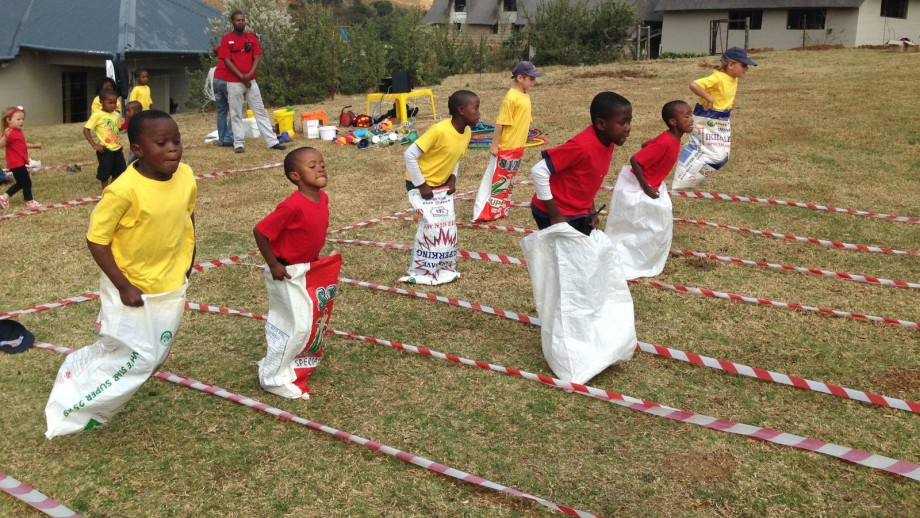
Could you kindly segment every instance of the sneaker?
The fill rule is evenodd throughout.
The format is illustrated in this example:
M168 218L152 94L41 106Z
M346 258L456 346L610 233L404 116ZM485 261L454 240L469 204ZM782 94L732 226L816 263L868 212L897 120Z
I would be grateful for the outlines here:
M9 206L9 199L5 197L1 196L0 197L0 205L3 209L7 209Z
M285 150L286 148L287 147L283 144L279 143L270 148L270 149L281 150Z
M244 148L242 147L238 147L234 148L235 153L244 153Z
M40 210L44 208L44 206L40 203L33 199L25 203L27 209L32 210Z

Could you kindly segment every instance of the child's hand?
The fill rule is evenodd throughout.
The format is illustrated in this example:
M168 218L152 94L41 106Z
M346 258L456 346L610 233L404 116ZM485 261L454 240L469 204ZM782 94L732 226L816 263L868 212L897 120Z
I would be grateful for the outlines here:
M277 263L270 265L270 271L274 280L280 281L286 279L290 279L291 277L287 272L285 266L279 262L275 262Z
M131 284L123 288L119 288L119 292L122 303L126 306L133 307L140 307L144 305L144 303L141 290Z
M490 146L489 149L489 153L493 156L497 156L498 150L498 141L494 138L493 141Z
M650 186L643 186L643 190L647 196L653 199L658 199L660 195L658 190L656 190Z
M8 137L11 133L13 128L9 127L4 130L3 135L4 137Z
M41 150L43 149L43 144L41 143L37 143L33 145L36 147L34 148Z
M426 183L417 187L419 191L422 198L426 200L429 200L433 198L433 191L431 187Z
M447 183L448 189L447 194L453 194L456 190L455 183L456 185L456 176L452 175L451 175Z
M98 143L94 143L92 146L94 150L98 153L103 153L105 150L104 146Z

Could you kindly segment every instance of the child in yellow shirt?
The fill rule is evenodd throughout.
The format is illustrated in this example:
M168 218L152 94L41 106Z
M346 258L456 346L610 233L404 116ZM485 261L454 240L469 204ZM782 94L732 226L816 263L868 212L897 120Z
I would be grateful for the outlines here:
M129 101L139 101L143 107L143 110L155 109L152 99L149 84L149 72L145 69L137 69L134 75L136 84L129 94Z
M531 111L531 100L528 93L536 84L536 79L544 75L530 61L520 61L512 71L513 86L507 93L502 103L495 125L492 142L489 151L492 156L482 178L474 205L473 221L490 221L506 217L509 212L514 177L519 169L532 118Z
M110 89L103 89L99 94L102 109L93 113L84 125L83 134L91 146L96 152L98 162L97 177L103 189L124 172L127 166L119 137L120 125L120 116L116 111L117 95L115 91ZM98 142L93 139L94 132Z

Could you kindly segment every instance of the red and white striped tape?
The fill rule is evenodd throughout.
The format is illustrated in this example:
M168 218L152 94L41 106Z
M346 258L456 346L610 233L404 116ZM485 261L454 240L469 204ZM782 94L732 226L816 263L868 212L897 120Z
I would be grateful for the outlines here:
M93 291L62 299L49 303L39 305L24 309L0 313L0 320L15 318L23 315L45 311L61 307L91 300L95 300L99 298L99 291ZM199 263L192 266L193 271L200 271L221 266L237 263L246 258L256 255L258 252L251 252L246 254Z
M330 328L328 333L403 350L431 357L506 374L551 386L622 406L640 412L724 432L755 438L777 444L819 453L850 462L920 481L920 465L860 450L776 430L744 424L677 409L649 401L585 385L567 382L548 376L531 373L517 369L512 369L485 362L443 353L422 347L345 332ZM209 312L242 316L245 312L211 306L199 306L213 309Z
M795 207L821 211L825 211L887 220L891 221L911 223L920 223L920 217L906 217L860 210L841 208L812 203L788 201L765 198L751 197L711 192L683 191L668 191L673 196L678 196L686 198L695 198L713 200L760 203L782 206Z
M648 281L633 280L628 282L632 284L676 291L744 302L828 314L836 316L897 325L913 329L920 329L920 322L911 321L892 318L875 316L845 311L778 301L729 293L703 288L699 288Z
M825 211L851 215L882 219L892 221L910 223L920 223L920 217L913 217L899 216L869 211L841 208L813 203L789 201L766 198L752 197L712 192L669 190L669 195L687 198L693 198L724 201L759 203L780 206L803 208L820 211ZM533 185L533 180L522 180L514 183L520 185ZM612 190L613 186L601 186L605 190Z
M717 228L731 230L763 236L804 242L831 247L869 252L911 256L920 257L920 252L896 250L891 248L868 245L846 243L837 241L770 232L733 226L702 220L698 220L682 218L674 218L674 222L681 223L701 225Z
M412 212L413 208L407 208L381 217L373 218L336 229L329 232L329 234L341 233L350 230L371 225L392 219L408 212Z
M48 516L59 518L81 518L82 516L60 503L26 484L3 472L0 472L0 489L8 494Z
M46 205L39 209L29 209L3 215L0 215L0 220L16 218L41 213L52 209L65 208L90 203L98 202L102 196L92 196L53 204ZM195 179L207 179L225 176L238 173L272 168L282 166L283 162L277 162L264 165L235 170L220 171L195 175Z
M920 403L891 397L812 380L700 355L640 341L637 346L638 350L664 357L745 376L804 389L862 402L916 413L920 413ZM493 308L459 299L451 298L345 278L339 278L340 282L357 286L444 303L502 317L508 319L538 326L542 323L539 318L510 311Z
M708 289L666 284L654 282L631 280L630 284L653 287L726 299L792 309L830 314L836 316L903 326L913 329L920 329L920 322L868 315L859 313L778 301L734 294ZM526 265L526 261L519 258L497 254L465 251L457 251L461 257L505 264ZM401 250L411 250L412 246L406 245L361 240L329 239L326 241L343 244L349 244Z
M491 490L507 494L539 504L553 510L560 511L570 516L589 518L598 515L553 502L463 471L396 448L355 435L299 416L256 400L204 382L166 371L157 371L154 376L160 379L222 398L237 404L343 439L436 473ZM37 342L34 346L67 354L74 351L65 347ZM210 308L214 306L201 306Z

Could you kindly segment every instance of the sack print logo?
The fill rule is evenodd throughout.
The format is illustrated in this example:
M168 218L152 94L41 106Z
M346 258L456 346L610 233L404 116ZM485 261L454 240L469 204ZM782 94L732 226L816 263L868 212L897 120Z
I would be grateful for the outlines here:
M439 206L438 207L434 207L431 211L432 216L439 217L447 216L448 215L448 211L445 207Z
M707 126L711 127L715 127L716 125L716 124L713 120L709 119L711 120L707 120Z
M317 288L315 293L318 304L318 309L323 312L326 306L335 299L337 291L337 285L333 284L326 287Z
M165 331L160 335L160 340L161 344L166 345L168 345L171 341L173 337L173 333L170 331Z

